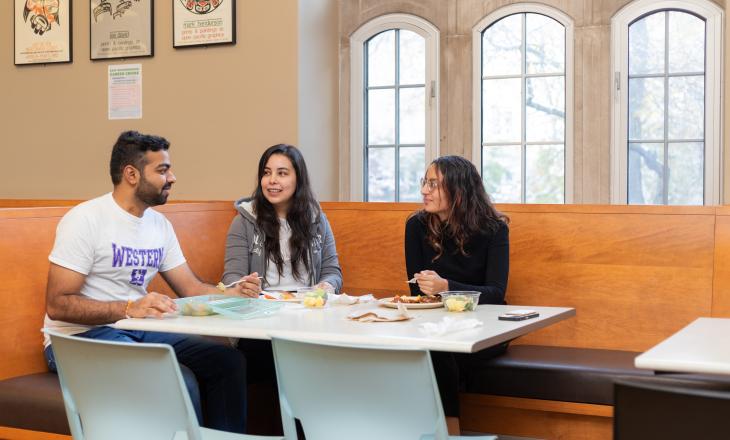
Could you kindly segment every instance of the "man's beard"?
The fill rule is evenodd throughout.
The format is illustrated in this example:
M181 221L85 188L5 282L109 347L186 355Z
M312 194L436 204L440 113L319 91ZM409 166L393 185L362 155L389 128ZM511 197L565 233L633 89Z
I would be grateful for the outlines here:
M171 184L168 183L159 191L141 175L140 183L135 192L135 196L143 203L148 206L156 206L165 204L170 193L166 194L162 191L171 189Z

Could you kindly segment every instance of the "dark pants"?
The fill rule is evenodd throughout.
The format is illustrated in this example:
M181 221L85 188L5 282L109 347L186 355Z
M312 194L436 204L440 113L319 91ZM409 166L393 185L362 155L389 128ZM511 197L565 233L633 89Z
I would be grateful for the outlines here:
M258 420L252 420L251 425L258 425L257 429L261 430L260 434L279 436L283 435L281 422L277 380L271 340L240 339L237 346L244 355L249 366L247 370L247 380L250 388L272 394L271 396L258 396L260 400L256 402L257 407L252 407L250 414ZM297 439L301 440L306 439L299 419L295 419L297 432ZM259 403L263 403L263 407L259 408ZM268 424L266 419L270 419Z
M125 342L160 343L171 345L174 350L199 420L202 406L202 426L214 429L238 433L245 433L246 423L246 360L240 352L231 347L196 336L168 333L120 330L105 326L100 326L75 336L96 339ZM45 351L46 359L50 370L56 372L55 358L50 345Z
M472 354L441 352L430 352L436 379L438 386L444 412L447 417L459 417L460 413L459 398L459 392L463 390L471 370L480 361L487 360L502 354L506 351L508 343L504 343L480 351Z
M247 383L252 384L261 383L272 384L275 391L277 386L275 366L274 362L272 344L270 340L239 339L237 347L243 354L247 361L248 366L247 371Z

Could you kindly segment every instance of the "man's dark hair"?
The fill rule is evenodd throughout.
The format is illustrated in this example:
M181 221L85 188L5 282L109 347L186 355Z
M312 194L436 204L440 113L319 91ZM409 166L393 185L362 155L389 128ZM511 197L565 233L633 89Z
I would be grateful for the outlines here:
M114 146L112 151L110 163L110 173L112 181L115 186L119 184L122 180L122 171L127 165L131 165L141 172L146 164L145 155L146 151L151 151L156 152L162 150L167 151L170 144L165 138L158 136L142 134L136 131L126 131L121 133Z

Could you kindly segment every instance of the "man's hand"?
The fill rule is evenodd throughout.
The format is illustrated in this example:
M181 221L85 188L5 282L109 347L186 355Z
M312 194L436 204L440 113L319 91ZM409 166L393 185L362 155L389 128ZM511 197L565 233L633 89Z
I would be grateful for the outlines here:
M424 270L414 275L421 292L428 295L432 295L443 292L448 290L448 280L441 278L436 271Z
M241 278L239 283L225 290L225 294L256 298L258 297L261 290L261 280L259 277L257 271Z
M164 313L171 313L175 312L177 308L175 302L167 296L156 292L148 292L145 296L130 304L127 310L127 315L132 318L141 318L150 317L161 318Z

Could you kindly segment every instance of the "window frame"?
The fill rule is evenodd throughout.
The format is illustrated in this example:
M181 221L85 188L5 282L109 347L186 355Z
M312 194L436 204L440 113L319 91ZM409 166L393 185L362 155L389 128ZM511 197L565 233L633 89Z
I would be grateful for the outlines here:
M704 205L718 205L722 199L722 153L723 89L722 85L723 71L723 35L724 11L718 6L708 0L638 0L630 3L617 12L611 20L611 71L613 76L611 83L611 120L610 199L612 204L628 204L628 55L629 25L640 18L660 11L678 11L691 13L705 20L705 82L704 109L705 113L704 178Z
M574 37L574 22L568 15L557 9L546 5L534 3L517 3L500 8L486 16L475 25L472 30L473 62L473 82L472 161L482 174L482 50L482 39L483 33L489 26L510 15L525 13L534 13L543 15L555 20L564 26L565 30L565 107L564 194L564 204L573 203L574 195L573 181L574 171ZM526 128L522 126L523 133ZM520 104L524 107L524 101ZM523 169L526 164L522 163Z
M364 171L366 146L365 141L366 114L364 110L365 96L364 72L365 66L364 44L372 37L387 30L402 29L418 33L425 41L425 92L428 98L425 108L425 156L424 171L428 162L438 157L439 151L439 44L440 32L435 26L423 18L410 14L397 13L378 16L359 27L350 37L350 201L363 201L367 183ZM398 185L397 181L393 184Z

